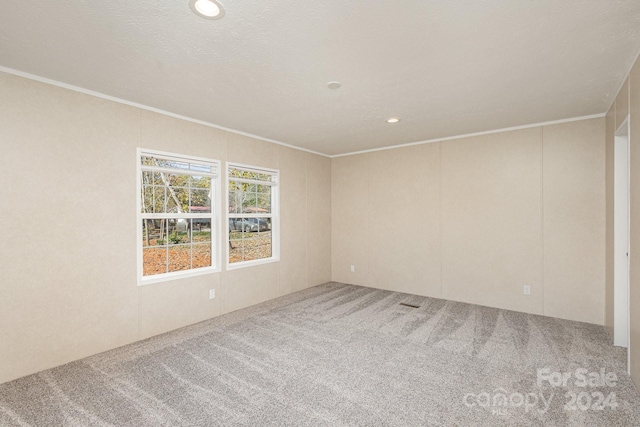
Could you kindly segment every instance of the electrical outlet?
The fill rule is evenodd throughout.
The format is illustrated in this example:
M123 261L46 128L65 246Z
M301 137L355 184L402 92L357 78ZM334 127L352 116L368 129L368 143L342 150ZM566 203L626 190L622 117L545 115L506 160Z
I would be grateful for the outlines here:
M214 299L215 297L215 289L210 289L209 294L209 299Z
M353 272L355 272L355 265L351 265L350 267L350 271Z
M523 291L525 295L530 295L531 293L531 287L528 285L524 285L524 287Z

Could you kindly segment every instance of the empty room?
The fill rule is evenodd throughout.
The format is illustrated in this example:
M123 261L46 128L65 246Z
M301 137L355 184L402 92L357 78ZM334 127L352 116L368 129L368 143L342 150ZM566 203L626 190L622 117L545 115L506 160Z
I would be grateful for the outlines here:
M639 426L640 420L640 2L633 0L342 1L144 0L26 2L0 1L0 236L0 426Z

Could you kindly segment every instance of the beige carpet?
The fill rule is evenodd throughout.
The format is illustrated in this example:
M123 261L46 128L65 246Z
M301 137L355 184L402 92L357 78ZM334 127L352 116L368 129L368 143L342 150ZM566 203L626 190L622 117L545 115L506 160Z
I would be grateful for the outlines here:
M5 426L235 426L308 426L438 426L538 426L640 426L640 397L625 371L625 351L610 346L604 327L442 300L334 283L330 283L44 372L0 385L0 425Z

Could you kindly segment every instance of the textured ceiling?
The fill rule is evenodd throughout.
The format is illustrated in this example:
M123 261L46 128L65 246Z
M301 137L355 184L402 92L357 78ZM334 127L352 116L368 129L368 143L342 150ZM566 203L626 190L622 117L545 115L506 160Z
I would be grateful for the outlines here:
M22 0L1 0L0 5L0 66L42 77L202 121L330 155L606 112L640 48L640 0L480 0L455 2L450 0L409 0L400 2L327 0L319 2L283 0L221 0L227 15L216 21L200 19L189 9L188 0L92 0L29 2ZM326 84L334 79L343 83L339 90L328 90ZM392 115L403 118L399 124L389 126L384 120Z

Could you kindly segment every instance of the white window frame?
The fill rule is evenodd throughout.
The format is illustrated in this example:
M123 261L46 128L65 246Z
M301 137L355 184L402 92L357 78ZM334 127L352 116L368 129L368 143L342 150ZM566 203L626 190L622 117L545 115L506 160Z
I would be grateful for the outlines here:
M137 279L138 286L219 272L221 271L221 250L220 246L221 212L221 162L217 160L149 149L137 148L136 203L137 213L136 217L137 223ZM178 161L207 164L215 167L215 173L205 174L211 178L211 212L204 215L200 213L186 213L178 214L170 213L142 214L142 157L147 155L167 158ZM211 266L179 271L143 276L143 236L142 223L143 219L152 217L157 218L174 218L178 216L186 218L199 218L211 215ZM186 170L176 169L176 172L190 173ZM201 172L193 175L202 175Z
M226 262L226 269L231 270L264 264L276 262L280 261L280 211L279 194L280 172L279 170L232 162L227 162L225 166L225 201L226 211L224 225L225 232ZM237 216L244 218L271 218L271 242L272 256L268 258L264 258L253 260L229 263L229 244L230 240L229 219ZM272 188L271 201L271 213L267 214L250 214L246 213L230 215L229 210L229 180L238 180L229 176L229 168L235 168L248 170L254 172L273 175L273 179L271 182L255 180L255 183L261 185L270 185Z

